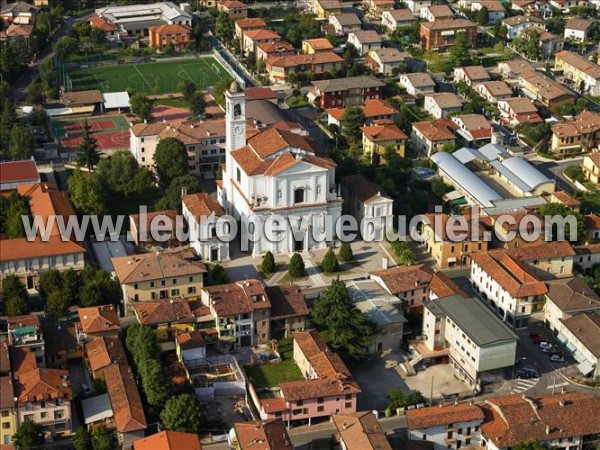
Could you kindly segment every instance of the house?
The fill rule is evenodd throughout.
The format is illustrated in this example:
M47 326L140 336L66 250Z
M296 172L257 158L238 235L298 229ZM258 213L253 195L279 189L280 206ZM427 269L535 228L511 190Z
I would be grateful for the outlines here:
M492 134L492 126L485 116L480 114L465 114L453 116L451 119L458 127L456 131L457 136L466 144L470 146L480 146L491 142Z
M273 31L266 29L251 29L243 32L243 36L242 49L246 56L252 53L256 55L257 49L257 45L261 43L270 43L277 42L281 40L281 36L277 33Z
M594 213L589 213L591 214L586 214L584 218L586 227L588 232L588 240L595 241L600 240L600 216Z
M567 89L559 83L536 71L522 73L519 77L523 92L526 96L543 104L549 108L555 107L563 103L574 103L575 99L574 95Z
M382 40L376 31L370 30L363 30L354 32L348 34L348 44L354 46L360 55L363 56L375 49L380 49L382 45Z
M335 73L343 68L344 61L342 57L332 52L320 52L307 55L303 54L267 58L266 63L266 71L272 83L285 83L291 74L312 73L312 74Z
M488 101L493 104L497 104L498 101L510 98L513 94L513 92L509 85L503 81L487 81L487 82L476 84L474 88L476 92Z
M244 32L254 30L266 28L267 24L262 18L245 18L234 21L235 32L235 36L238 40L242 41Z
M8 24L23 25L34 25L38 13L40 8L25 2L18 1L14 3L4 4L3 5L0 11L0 17L3 22Z
M517 394L489 397L482 405L487 420L480 427L486 450L501 450L508 449L521 443L534 440L541 444L554 447L567 443L578 448L584 448L589 442L593 442L600 429L597 417L589 412L597 410L600 406L600 398L591 393L583 392L562 392L540 396L533 396Z
M372 272L370 274L370 279L375 281L389 293L401 299L403 303L403 311L421 311L423 303L429 298L429 286L433 278L434 274L433 270L428 266L424 264L415 264L417 265L403 266Z
M542 310L545 295L548 290L546 286L526 264L503 250L497 250L486 253L479 253L471 255L471 283L476 291L490 308L504 321L515 329L526 328L531 314Z
M399 79L399 83L406 88L406 92L412 96L423 95L435 92L436 83L435 82L428 73L409 73L400 75Z
M439 269L444 269L453 267L470 265L470 253L487 252L488 248L488 242L483 239L483 230L479 231L478 236L473 236L474 231L470 221L459 221L460 217L452 216L442 213L424 215L428 223L423 223L420 232L426 250L435 261ZM457 238L453 239L449 236L449 230L453 230ZM462 226L466 223L466 227ZM465 238L461 238L464 234Z
M576 18L569 18L565 20L564 32L564 36L565 40L573 41L578 42L586 42L591 36L592 32L596 26L596 22L592 19Z
M600 153L596 152L583 156L585 157L581 166L583 170L586 179L596 184L600 184Z
M176 210L163 210L130 215L129 226L130 232L137 247L150 249L157 246L162 247L175 247L180 245L184 235L183 235L185 224L182 218L177 218L178 214ZM164 240L163 234L167 234L172 238L167 241ZM166 230L165 227L170 224L171 228Z
M583 94L589 94L593 96L600 96L600 66L577 54L567 50L559 51L555 56L555 69L562 69L564 77L572 82L573 87Z
M523 32L531 27L536 27L541 31L545 31L545 26L543 20L535 16L528 16L519 15L511 17L502 20L502 25L506 26L507 30L507 35L505 36L509 39L514 39L520 36Z
M452 10L448 6L444 4L438 5L432 5L425 7L424 12L424 19L428 22L432 22L438 20L449 20L454 18L454 14Z
M4 41L5 40L16 37L22 37L28 42L33 33L34 29L33 25L26 25L10 24L7 29L0 32L0 40Z
M555 203L559 203L578 213L580 212L581 202L565 192L566 191L554 191L548 198L549 202ZM584 159L585 162L585 156Z
M333 51L333 46L329 40L325 38L317 38L311 39L303 40L302 45L302 49L303 53L308 54L316 53L321 52L328 52Z
M389 32L393 32L400 28L408 27L412 25L418 21L417 17L408 9L391 9L393 10L384 11L381 16L381 25L386 28Z
M95 10L95 15L107 22L117 26L121 35L122 34L149 36L149 27L161 25L181 25L192 26L192 15L173 3L171 2L158 2L160 3L143 4L120 6L110 6L99 8Z
M183 295L196 297L203 285L203 280L206 269L204 264L196 260L194 252L190 249L169 249L159 253L151 253L117 257L111 259L118 280L122 289L126 315L132 312L132 302L154 300L175 297Z
M306 329L308 312L308 309L305 298L301 290L297 285L291 284L277 286L271 286L266 288L266 292L269 298L271 305L271 335L272 339L282 339L291 336L294 332Z
M0 162L0 191L9 191L16 190L19 185L30 185L40 183L40 178L35 160L32 157L30 160L14 161L4 161Z
M157 337L158 342L167 342L172 343L180 333L189 333L193 331L194 323L196 318L192 312L188 301L183 298L176 298L172 299L162 299L154 301L142 302L138 302L133 304L135 316L138 322L142 325L154 330Z
M120 330L120 321L117 310L114 305L100 305L102 306L87 307L78 309L79 323L77 326L78 334L78 339L83 340L88 340L103 336L108 337L118 337Z
M91 28L100 30L100 31L104 32L106 39L110 41L120 40L121 34L122 33L126 35L126 31L124 30L121 31L117 25L108 21L101 17L96 16L92 16L89 20L89 24Z
M552 135L551 148L554 153L585 153L597 148L600 143L600 113L589 111L584 111L576 116L572 122L559 123L552 126Z
M342 3L338 0L316 0L316 14L318 19L328 19L329 16L333 14L342 14Z
M293 446L287 430L284 424L281 420L265 420L267 421L244 422L235 423L228 435L229 447L240 450L253 450L257 448L257 444L260 444L260 448L266 450L292 450Z
M133 442L133 450L202 450L202 446L198 434L170 431L167 430L159 432Z
M582 313L600 313L600 297L579 277L566 278L547 281L548 290L544 307L544 322L547 327L555 333L559 333L562 327L562 321L563 321ZM558 340L564 343L564 339L559 336Z
M0 378L0 414L2 423L2 427L0 429L0 443L7 446L11 444L13 435L17 432L17 409L13 382L10 375L2 375Z
M231 20L243 19L248 17L248 6L240 1L234 0L218 0L216 7L218 12L224 12L228 15Z
M336 414L332 416L332 420L337 429L338 437L342 450L393 450L379 422L371 410L365 412L358 412L351 414Z
M346 213L352 215L360 225L361 237L366 240L368 238L379 241L384 239L387 225L391 223L393 200L379 185L369 182L360 174L350 175L341 178L343 196L344 200L344 209ZM368 227L371 223L372 230Z
M186 195L182 197L182 214L188 224L190 236L190 244L197 254L201 256L203 261L208 261L210 262L228 260L230 258L229 251L229 243L224 239L219 239L217 233L222 232L217 225L217 220L226 214L218 202L210 198L207 193L197 193Z
M523 59L514 59L507 61L498 63L498 68L500 72L501 78L510 80L513 79L518 79L522 73L534 71L534 69L530 62Z
M532 266L540 272L550 274L558 278L573 276L573 266L576 253L568 241L558 241L556 242L542 242L532 243L508 250L510 255Z
M562 325L557 331L559 332L558 338L560 341L562 336L565 347L577 362L577 367L583 376L590 376L594 378L600 377L600 314L596 313L584 312L560 321Z
M78 339L76 324L56 324L44 322L43 328L45 351L46 367L57 369L67 369L71 361L80 360L84 355L82 342Z
M12 369L13 375L17 375L21 372L25 372L37 367L43 367L45 364L45 342L41 328L39 317L35 315L30 314L23 316L18 316L10 317L7 322L8 339L8 343L11 347L11 353Z
M362 23L359 17L354 13L341 13L339 14L330 14L328 19L328 23L334 28L335 34L340 35L347 35L359 31L362 27Z
M427 22L421 23L420 33L421 45L424 49L429 50L447 51L454 45L456 37L459 33L464 33L468 47L475 49L477 46L477 41L478 25L467 19L446 19L444 20L437 20L433 22Z
M393 10L395 5L395 0L363 0L363 4L366 6L368 16L375 19L381 18L383 12Z
M369 51L365 58L367 65L373 70L387 76L393 76L395 71L399 71L402 69L407 67L407 60L410 59L410 55L395 48L392 47L388 48L380 48Z
M461 112L463 104L463 101L456 94L448 92L442 93L434 93L426 95L424 101L424 109L430 114L436 118L446 118L451 115L456 114Z
M485 7L488 12L488 24L494 24L499 21L503 19L507 16L507 12L503 5L500 1L492 0L478 2L478 1L472 2L470 6L471 11L479 11Z
M412 123L411 143L414 147L414 149L423 153L428 156L442 150L445 144L451 144L456 142L457 138L455 131L459 128L454 122L448 119L437 119L433 121L419 122Z
M552 33L545 31L541 31L543 32L538 32L539 45L541 50L540 55L541 59L550 59L555 53L563 50L564 46L564 40L560 37Z
M351 376L350 372L339 355L330 351L322 337L316 330L310 330L308 331L300 331L293 334L293 358L298 367L306 379L345 379Z
M380 125L374 125L366 126L361 128L362 134L363 154L367 155L374 164L385 163L386 159L386 148L393 147L399 156L404 157L405 155L406 144L408 137L404 132L395 125L391 124L384 124Z
M407 8L417 17L421 18L425 18L426 8L432 5L432 0L407 0L406 3Z
M514 126L525 123L529 123L534 124L543 122L543 120L539 114L537 108L530 99L523 97L518 97L514 98L510 98L498 101L497 106L502 117L505 118L509 125L514 127Z
M91 373L94 378L103 376L103 370L113 364L128 364L127 359L123 345L118 337L96 337L85 344L85 355L87 363L87 368Z
M388 102L384 100L377 100L368 100L360 107L365 117L364 125L379 124L391 124L400 112ZM331 108L326 110L328 114L328 124L334 124L339 127L343 127L343 121L345 112L345 108Z
M166 49L172 48L176 51L181 51L187 49L193 40L192 35L192 28L188 25L174 25L161 25L153 26L148 28L149 36L149 46L162 51Z
M328 109L334 107L344 107L361 105L367 100L383 98L383 90L385 83L377 78L370 76L359 76L355 77L341 78L326 80L312 81L313 88L307 96L311 101L318 104L321 109Z
M92 113L97 110L102 111L104 100L102 94L99 90L85 90L87 91L61 92L60 96L61 100L65 107L70 108L77 108L81 107L86 112Z
M584 274L590 274L592 269L594 265L600 263L600 244L586 244L573 247L576 252L576 256L574 261L577 266L578 271Z
M490 81L490 76L487 70L482 66L466 66L462 67L454 68L454 82L457 83L461 81L465 82L468 86L473 86L477 84Z
M467 403L461 403L410 410L406 412L408 432L409 439L416 441L424 441L433 443L433 449L438 450L447 449L447 440L452 439L452 445L470 446L478 446L481 442L481 435L480 428L485 418L483 411L478 405Z

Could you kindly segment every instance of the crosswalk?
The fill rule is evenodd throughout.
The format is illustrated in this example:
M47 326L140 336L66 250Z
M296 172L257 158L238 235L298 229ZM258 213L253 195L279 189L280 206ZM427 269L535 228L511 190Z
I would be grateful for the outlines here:
M511 393L518 394L526 391L532 388L538 383L539 379L537 378L533 378L531 379L518 379L517 378L515 387L512 389Z

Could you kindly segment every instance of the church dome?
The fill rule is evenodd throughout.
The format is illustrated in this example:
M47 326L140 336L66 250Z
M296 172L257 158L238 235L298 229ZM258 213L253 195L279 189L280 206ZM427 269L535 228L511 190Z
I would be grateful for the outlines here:
M241 93L242 91L242 89L240 85L237 80L233 80L230 85L230 89L229 89L231 93Z

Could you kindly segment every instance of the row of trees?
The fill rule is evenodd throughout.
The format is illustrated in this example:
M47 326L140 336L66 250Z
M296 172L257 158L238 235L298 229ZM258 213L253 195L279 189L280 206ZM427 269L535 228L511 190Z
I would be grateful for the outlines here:
M0 83L0 159L11 159L15 160L28 158L34 155L35 144L32 132L30 128L25 126L19 122L14 105L12 100L10 84L5 80Z
M17 191L12 191L8 197L0 196L0 228L6 236L9 239L25 237L25 231L22 219L22 216L29 216L29 207L26 199L19 195Z

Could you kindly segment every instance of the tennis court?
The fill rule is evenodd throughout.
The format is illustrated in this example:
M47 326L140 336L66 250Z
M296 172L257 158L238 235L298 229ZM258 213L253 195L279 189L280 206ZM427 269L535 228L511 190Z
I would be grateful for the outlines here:
M98 89L104 92L132 91L147 94L163 94L177 92L177 85L184 80L192 80L200 90L214 84L224 76L230 76L224 68L212 57L201 57L199 58L182 59L153 63L146 63L126 64L92 67L73 71L69 73L73 91Z
M83 118L67 120L52 120L50 124L53 135L62 145L64 149L73 150L81 143L84 123L87 119L91 132L91 136L95 138L97 142L98 149L106 149L129 148L129 140L130 136L129 127L129 123L125 117L121 115L98 118Z

